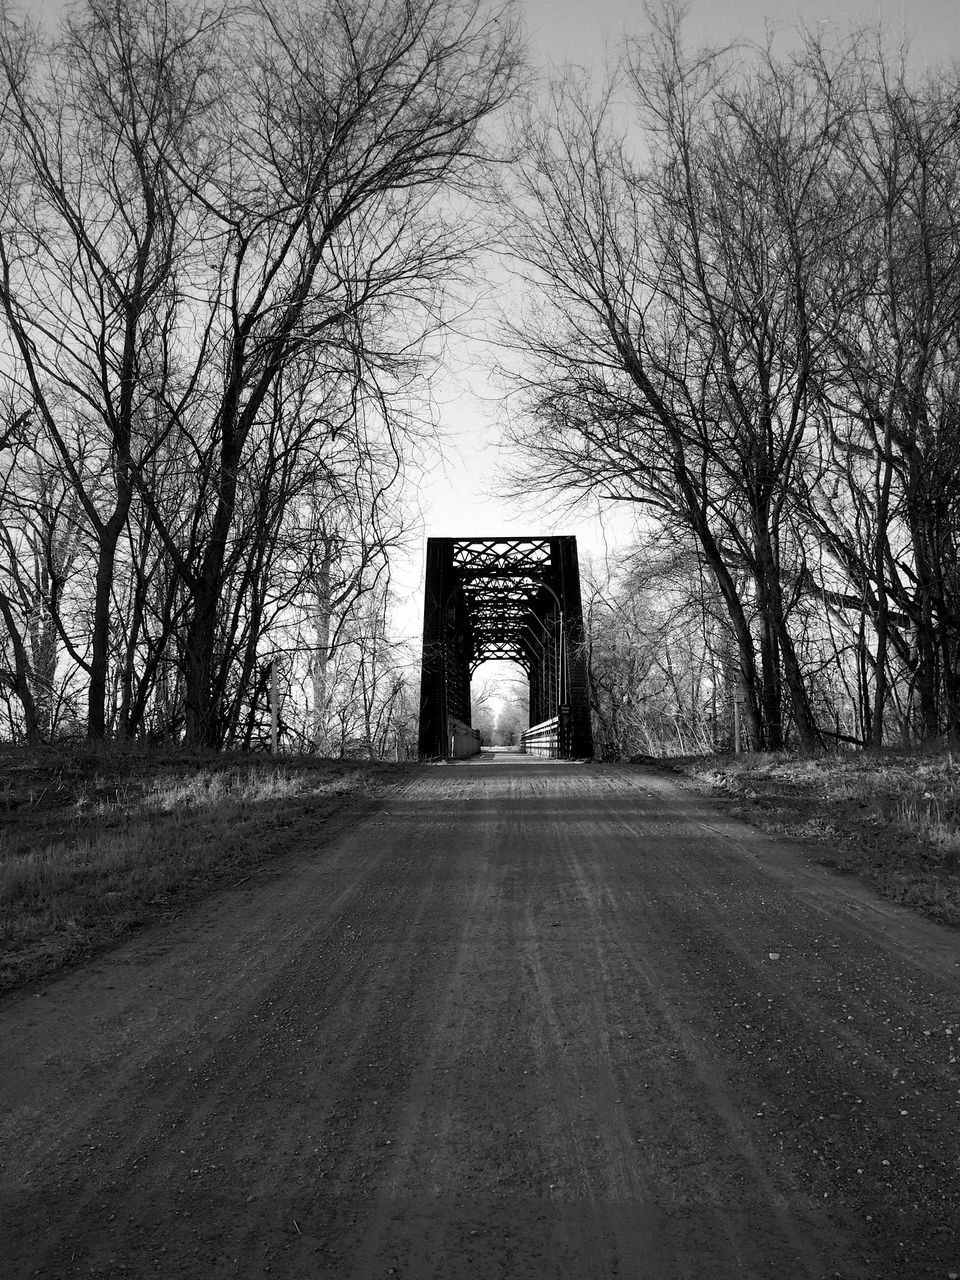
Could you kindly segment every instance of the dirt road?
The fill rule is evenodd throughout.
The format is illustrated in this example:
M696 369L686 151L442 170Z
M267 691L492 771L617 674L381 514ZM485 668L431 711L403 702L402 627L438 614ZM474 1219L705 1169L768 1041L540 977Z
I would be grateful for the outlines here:
M767 836L726 818L664 774L499 756L464 765L426 767L327 848L292 850L287 874L225 892L174 924L151 930L97 962L0 1004L1 1271L5 1277L404 1277L408 1280L620 1280L943 1277L960 1268L960 936L905 914Z

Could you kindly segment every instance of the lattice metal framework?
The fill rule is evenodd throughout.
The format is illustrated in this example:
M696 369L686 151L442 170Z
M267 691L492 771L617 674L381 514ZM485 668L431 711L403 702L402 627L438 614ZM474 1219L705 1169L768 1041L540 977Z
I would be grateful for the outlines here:
M567 727L565 754L584 757L593 754L583 646L583 627L576 539L572 537L428 539L427 554L419 748L422 757L445 755L452 721L470 722L470 678L480 663L492 658L519 662L530 679L530 716L532 725L562 713Z

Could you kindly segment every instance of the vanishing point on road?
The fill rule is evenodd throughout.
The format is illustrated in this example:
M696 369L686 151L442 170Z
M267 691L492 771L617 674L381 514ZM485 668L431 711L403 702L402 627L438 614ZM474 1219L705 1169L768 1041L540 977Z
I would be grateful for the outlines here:
M661 771L486 753L466 763L423 765L326 838L292 849L282 872L219 893L177 921L146 931L100 959L8 998L0 1006L4 1277L217 1277L621 1280L942 1277L960 1271L958 1144L958 936L882 901L790 845L738 823Z

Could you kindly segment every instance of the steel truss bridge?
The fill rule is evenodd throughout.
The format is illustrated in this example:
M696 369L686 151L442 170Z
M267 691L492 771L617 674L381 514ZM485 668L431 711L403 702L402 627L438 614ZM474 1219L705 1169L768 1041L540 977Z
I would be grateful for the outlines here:
M524 735L526 750L565 757L590 757L592 750L578 559L575 536L429 538L427 548L419 741L421 758L470 753L456 746L469 732L471 710L470 683L477 666L490 658L515 661L526 671L530 686L530 731Z

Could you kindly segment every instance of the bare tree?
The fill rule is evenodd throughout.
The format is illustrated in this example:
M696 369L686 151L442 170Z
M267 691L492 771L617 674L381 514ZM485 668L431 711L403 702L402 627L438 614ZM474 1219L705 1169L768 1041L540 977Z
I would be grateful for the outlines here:
M528 418L518 418L517 442L560 490L588 490L647 507L693 536L724 601L736 639L750 737L755 747L783 745L784 685L800 742L813 747L820 739L789 621L793 601L784 580L796 571L787 512L797 467L821 419L817 385L822 339L812 322L824 281L824 248L844 235L842 200L819 176L832 162L836 104L813 87L803 68L762 53L749 80L734 74L717 52L688 56L682 47L679 11L668 9L653 17L651 38L631 47L623 79L644 125L651 156L645 164L631 157L611 120L617 82L596 101L578 84L557 87L553 121L536 131L521 174L517 219L507 233L512 247L552 304L549 322L526 325L514 334L527 359L520 377Z
M960 224L957 219L960 127L956 112L957 70L943 69L919 84L910 81L903 51L890 58L879 44L860 40L842 62L816 42L808 41L807 60L820 91L844 96L846 103L838 145L843 162L839 177L860 218L842 246L847 290L824 301L830 319L829 440L833 464L812 491L810 509L816 531L847 569L856 595L864 601L876 636L872 664L874 693L868 728L873 745L881 745L894 656L917 692L919 736L931 737L944 728L958 735L958 671L956 599L957 532L955 499L960 475L956 358L960 341Z
M263 5L250 59L221 95L217 132L226 161L189 179L203 194L212 220L211 245L216 253L215 290L205 301L206 376L202 411L207 519L195 529L195 553L179 562L191 601L186 643L186 728L191 739L216 740L218 717L214 664L221 593L246 449L283 369L306 350L320 353L326 393L334 380L382 401L419 359L424 326L433 323L443 287L468 248L461 231L445 219L437 198L466 181L479 147L479 124L509 93L514 70L509 27L471 1L425 0L413 4L384 0L360 6L278 11ZM383 427L395 431L398 422L387 413Z
M215 27L217 18L192 20L174 7L94 0L66 20L58 41L44 50L36 33L16 23L7 9L0 20L0 134L5 178L0 196L0 307L5 320L9 359L2 372L11 396L30 411L77 495L94 549L94 585L88 659L88 734L100 738L105 732L114 566L135 493L134 468L146 466L156 446L156 408L164 398L174 333L175 265L184 270L183 196L172 189L170 165L197 101L204 72L204 30Z
M34 413L80 504L93 575L91 630L74 655L89 677L88 733L139 730L157 679L189 739L214 746L235 735L257 680L263 636L288 603L274 594L289 577L290 515L324 463L324 447L362 419L398 458L416 418L408 411L411 383L425 366L430 335L443 325L443 296L462 273L476 238L469 216L450 199L467 193L487 152L483 123L511 94L516 80L515 38L509 14L472 0L368 0L360 4L207 6L134 0L85 0L49 46L5 11L0 46L0 135L6 174L0 198L0 300L10 358L0 370L16 410Z
M728 744L732 739L732 695L735 682L730 680L732 633L722 601L703 571L695 545L656 535L644 536L613 570L588 565L585 577L585 622L588 674L598 754L616 760L636 754L702 753Z

